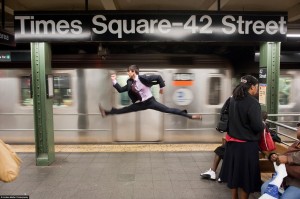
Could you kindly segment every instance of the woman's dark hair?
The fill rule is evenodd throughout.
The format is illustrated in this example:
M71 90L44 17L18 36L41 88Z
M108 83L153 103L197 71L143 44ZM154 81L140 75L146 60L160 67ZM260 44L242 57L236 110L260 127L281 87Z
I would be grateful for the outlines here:
M139 72L139 68L135 65L130 65L127 70L128 71L134 71L138 76Z
M240 83L233 91L233 98L236 100L240 100L242 99L248 95L248 90L253 86L257 85L259 83L257 79L254 77L250 75L246 75L241 78L241 82Z

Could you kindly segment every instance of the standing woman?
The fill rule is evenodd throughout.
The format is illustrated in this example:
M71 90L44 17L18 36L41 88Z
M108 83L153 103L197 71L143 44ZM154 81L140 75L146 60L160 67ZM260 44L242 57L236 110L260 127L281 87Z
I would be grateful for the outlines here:
M258 80L254 77L250 75L247 75L242 77L239 85L233 90L233 94L231 98L229 112L229 129L226 135L226 149L221 171L220 177L223 182L227 182L227 186L231 189L232 199L239 199L239 188L240 190L240 199L248 199L250 193L256 192L260 192L261 180L259 162L259 150L258 143L260 136L264 129L264 125L262 121L261 108L258 100L254 97L257 93L258 89Z

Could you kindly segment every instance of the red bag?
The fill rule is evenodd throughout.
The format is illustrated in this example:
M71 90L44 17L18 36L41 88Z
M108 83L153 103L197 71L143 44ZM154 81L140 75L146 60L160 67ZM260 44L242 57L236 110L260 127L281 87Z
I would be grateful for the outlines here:
M265 128L263 134L262 132L261 137L259 142L259 146L262 151L272 151L276 149L276 147L271 135L268 129L269 128Z

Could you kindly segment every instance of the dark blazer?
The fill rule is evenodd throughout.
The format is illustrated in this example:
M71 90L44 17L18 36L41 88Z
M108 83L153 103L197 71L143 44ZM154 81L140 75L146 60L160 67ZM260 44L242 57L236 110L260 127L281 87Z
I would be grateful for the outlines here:
M146 86L149 87L159 84L160 88L164 87L165 85L164 81L160 75L138 75L139 80ZM133 81L133 79L128 79L126 85L122 87L117 83L114 86L116 90L120 93L128 91L128 94L133 103L135 103L138 99L134 93L132 92L131 88Z

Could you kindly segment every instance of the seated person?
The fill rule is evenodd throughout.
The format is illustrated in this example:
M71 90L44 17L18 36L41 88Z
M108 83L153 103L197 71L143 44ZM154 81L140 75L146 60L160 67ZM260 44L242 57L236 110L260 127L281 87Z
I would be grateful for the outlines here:
M221 160L222 159L223 159L225 151L225 144L222 145L218 147L214 150L215 154L214 160L213 164L211 168L205 172L200 174L201 177L205 179L216 180L216 171L219 164ZM219 177L218 182L221 182L221 180Z
M259 199L268 198L291 199L295 199L299 198L300 194L300 140L297 140L288 148L287 152L281 155L274 153L270 154L269 159L274 162L282 168L276 171L275 177L267 181L262 185L261 190L262 195ZM298 122L297 138L300 139L300 128ZM283 193L279 193L279 188L282 184L284 190ZM282 169L286 167L286 170Z

